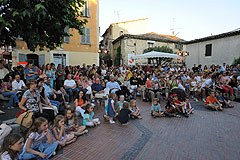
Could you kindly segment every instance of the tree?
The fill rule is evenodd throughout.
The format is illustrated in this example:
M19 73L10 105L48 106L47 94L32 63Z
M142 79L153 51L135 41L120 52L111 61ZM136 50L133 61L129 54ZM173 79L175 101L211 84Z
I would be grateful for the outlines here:
M112 59L110 54L108 53L106 53L103 57L103 59L105 63L110 60Z
M120 45L117 49L117 53L115 57L114 62L115 66L119 66L122 58L121 49Z
M234 60L232 64L233 66L237 66L235 65L240 64L240 57L235 59Z
M173 53L173 50L170 48L166 46L160 46L162 47L158 46L156 46L152 48L148 48L143 51L143 53L145 53L153 51L164 52L169 53Z
M82 29L87 22L87 20L79 17L82 17L81 7L84 5L84 0L0 0L0 46L15 46L17 37L21 37L26 42L29 49L33 52L39 46L41 51L45 46L51 50L59 46L63 43L64 36L72 36L64 31L65 27L73 28L77 30L82 35Z

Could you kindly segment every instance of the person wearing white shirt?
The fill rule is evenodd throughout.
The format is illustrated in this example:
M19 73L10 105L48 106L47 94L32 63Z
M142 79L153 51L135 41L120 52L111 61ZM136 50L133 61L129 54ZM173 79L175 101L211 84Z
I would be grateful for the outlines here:
M17 74L15 75L15 79L12 83L12 90L15 91L23 91L27 89L27 88L23 80L20 80L20 76L21 75Z
M73 100L76 95L78 95L79 89L77 87L76 82L72 79L72 75L70 74L68 74L67 78L64 82L64 86L66 91L69 96L70 102Z
M16 91L17 96L20 101L22 97L22 96L27 89L27 88L23 80L20 80L20 76L21 75L17 74L15 75L15 79L12 83L12 91Z
M213 75L208 78L206 80L202 85L201 87L202 91L202 94L203 102L205 102L205 97L209 95L210 90L215 84L216 77L217 76Z

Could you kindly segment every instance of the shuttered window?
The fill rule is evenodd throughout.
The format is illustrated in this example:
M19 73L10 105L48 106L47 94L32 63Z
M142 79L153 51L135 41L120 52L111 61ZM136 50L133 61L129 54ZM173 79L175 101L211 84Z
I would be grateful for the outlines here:
M19 62L27 62L27 59L25 54L23 54L19 53Z
M65 36L64 39L64 43L69 43L70 41L70 36ZM64 32L68 34L69 35L70 35L69 28L67 25L64 30Z
M206 45L205 56L212 56L212 44L208 44Z
M91 44L90 37L90 28L86 27L83 29L83 33L85 34L81 35L81 44Z
M38 56L39 60L39 66L43 66L45 63L45 54L42 54Z
M82 12L84 17L90 17L90 5L89 0L86 0L84 6L84 7Z

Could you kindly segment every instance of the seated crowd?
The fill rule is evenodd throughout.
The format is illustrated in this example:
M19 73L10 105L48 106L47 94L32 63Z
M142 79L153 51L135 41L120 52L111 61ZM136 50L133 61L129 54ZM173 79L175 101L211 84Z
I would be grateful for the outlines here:
M209 68L195 65L192 69L188 69L184 66L176 66L170 65L153 67L136 65L131 67L123 65L117 67L95 66L97 65L87 66L66 66L58 65L56 69L54 63L37 67L30 64L26 67L20 66L7 70L1 61L0 65L1 93L3 97L9 97L8 110L18 106L22 111L18 116L22 113L27 112L33 112L33 124L28 130L25 138L16 134L11 134L5 138L0 151L2 159L30 159L37 158L48 159L55 154L55 150L65 146L66 145L75 142L78 136L88 133L87 127L99 126L100 122L99 118L94 118L94 109L104 104L105 109L103 115L105 121L109 121L110 124L114 124L117 120L123 125L127 125L130 119L141 119L142 117L136 102L137 95L141 97L142 101L152 103L150 114L153 117L189 117L189 114L193 113L194 109L190 102L190 99L196 101L202 100L206 109L221 111L225 108L232 108L231 101L240 99L240 64L234 67L224 64L220 66L213 65ZM166 100L165 108L159 103ZM80 124L79 118L83 118ZM2 110L0 114L5 114ZM24 138L26 139L24 146Z

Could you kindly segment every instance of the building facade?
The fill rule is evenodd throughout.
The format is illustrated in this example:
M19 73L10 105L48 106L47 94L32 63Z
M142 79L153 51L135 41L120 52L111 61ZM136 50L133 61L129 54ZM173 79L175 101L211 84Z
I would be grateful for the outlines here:
M143 54L144 50L148 48L158 47L165 46L173 50L174 54L175 53L180 50L182 50L185 48L182 44L183 40L177 37L169 35L168 35L157 34L152 32L150 33L137 35L133 35L127 34L121 36L114 41L113 42L113 60L116 57L118 48L121 47L122 63L128 65L129 58L128 55L138 55ZM142 64L147 63L146 59L145 61L141 61Z
M85 26L83 31L85 35L79 35L78 31L74 29L70 29L66 27L65 30L74 36L64 38L64 42L62 46L54 50L50 50L45 49L44 51L37 51L33 52L27 49L26 43L19 38L16 43L17 44L12 53L12 62L14 67L20 63L18 62L29 62L40 66L44 64L51 63L55 63L55 65L62 64L66 66L71 65L82 65L83 63L91 65L92 64L97 64L98 66L99 60L98 50L99 44L99 0L86 0L86 2L82 9L83 18L88 20L88 22Z
M113 47L112 42L122 35L127 34L139 34L146 33L147 31L147 18L143 19L141 19L129 21L114 23L111 24L102 36L103 38L103 40L101 42L101 49L107 50L109 54L111 54L113 57Z
M240 57L240 30L235 30L237 31L229 32L225 33L208 37L203 38L190 41L186 42L186 49L190 54L186 59L186 63L188 67L192 67L194 64L198 65L200 64L209 66L213 64L218 65L222 65L223 63L230 64L235 60L233 59Z

